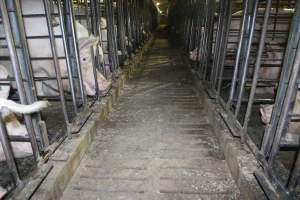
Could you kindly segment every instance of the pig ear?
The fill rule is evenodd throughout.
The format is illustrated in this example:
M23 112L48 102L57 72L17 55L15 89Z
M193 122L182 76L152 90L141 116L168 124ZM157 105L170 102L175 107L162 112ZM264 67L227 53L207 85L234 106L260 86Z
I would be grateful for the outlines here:
M99 42L99 38L92 36L91 36L87 38L80 38L78 42L79 47L79 51L80 50L84 49L89 48L98 44Z

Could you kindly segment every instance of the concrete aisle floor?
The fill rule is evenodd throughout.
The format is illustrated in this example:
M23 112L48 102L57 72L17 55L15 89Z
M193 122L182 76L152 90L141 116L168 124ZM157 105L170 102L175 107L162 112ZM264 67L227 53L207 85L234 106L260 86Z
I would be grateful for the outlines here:
M197 98L192 85L191 78L178 50L170 46L167 38L159 33L152 48L143 60L140 71L135 80L128 85L117 106L107 121L99 126L95 139L81 163L76 173L65 191L62 199L92 199L109 200L120 199L125 200L145 199L149 200L164 199L180 199L184 200L195 199L239 199L239 192L232 178L223 155L218 145L217 139L213 134L202 107L201 98Z

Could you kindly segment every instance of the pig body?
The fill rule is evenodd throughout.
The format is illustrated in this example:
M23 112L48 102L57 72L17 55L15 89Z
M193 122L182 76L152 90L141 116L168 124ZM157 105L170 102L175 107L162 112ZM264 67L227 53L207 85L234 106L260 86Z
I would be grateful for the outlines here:
M261 121L265 124L269 124L270 122L271 117L274 106L275 105L263 105L265 106L261 106L260 110L261 116ZM300 134L300 123L298 122L290 122L289 129L288 127L288 132L292 134ZM296 99L294 104L293 113L298 114L300 114L300 92L297 92Z
M276 64L281 61L274 62L274 56L283 58L283 53L277 51L275 56L272 51L268 51L271 49L275 50L276 49L281 49L280 44L285 43L286 41L285 37L276 37L272 38L268 37L265 42L266 50L262 64ZM239 37L235 34L229 34L227 48L227 53L230 57L230 54L235 54L238 46ZM230 26L230 30L235 31L239 31L242 17L242 12L241 10L232 14L232 18ZM198 49L196 48L190 52L189 58L193 61L201 61L202 59L200 54L197 56ZM281 32L287 32L289 29L289 23L279 23L276 27L276 31ZM292 15L294 11L293 9L278 9L278 15ZM268 30L274 30L274 21L269 20L268 25ZM262 23L258 22L255 25L255 30L260 32L262 28ZM258 15L263 15L265 10L264 8L258 8ZM272 7L271 11L271 15L276 15L276 9ZM259 38L254 36L253 43L259 43ZM215 29L217 28L216 22L214 25ZM252 63L256 60L252 59ZM233 64L230 61L229 64ZM214 48L211 49L214 51Z
M101 33L101 39L106 42L102 44L103 50L107 52L108 50L108 46L107 39L108 41L107 34L107 22L106 18L102 17L101 16L100 28L99 32ZM128 47L132 47L132 42L128 40L128 38L125 34L125 43L127 46ZM116 24L114 27L115 29L115 33L118 33ZM122 53L119 49L118 51L118 55L122 55ZM108 61L107 59L106 61Z
M46 106L44 102L38 102L31 105L19 105L7 99L9 95L10 88L14 84L6 85L7 81L1 81L0 85L0 111L3 115L3 118L9 135L28 137L28 133L26 127L22 124L14 113L27 114L37 112ZM92 36L89 36L87 29L76 21L77 34L80 41L79 44L81 64L82 65L83 83L88 95L93 95L96 93L92 63L92 57L90 51L87 51L92 47L96 48L100 40ZM30 55L32 58L47 57L52 57L51 47L49 39L45 39L41 38L35 39L32 38L27 40ZM25 30L27 36L41 36L48 35L48 31L46 19L41 17L42 18L24 18ZM52 60L43 59L41 60L32 60L33 73L35 77L55 77L54 65ZM23 14L45 14L43 1L37 0L22 0L21 2ZM13 142L11 143L14 154L16 158L32 155L32 151L31 144L27 142ZM57 92L50 88L57 88L56 81L50 81L36 82L38 96L39 95L57 95ZM5 79L9 77L13 77L12 67L10 61L2 62L1 60L0 69L0 78ZM110 87L110 82L105 79L100 72L97 72L98 84L100 90L105 90ZM59 57L64 56L64 49L62 39L56 38L55 42L57 49L57 53ZM66 60L60 58L59 65L62 77L67 76ZM61 31L59 26L54 26L54 35L61 35ZM1 48L0 53L1 56L9 56L8 50ZM0 150L0 160L6 160L1 145ZM65 90L69 90L68 81L64 80L63 83ZM2 26L0 29L0 36L5 36ZM0 44L5 44L6 42L2 40ZM54 87L48 87L49 85Z
M7 190L6 190L0 186L0 199L4 198L7 193Z
M195 48L195 49L189 52L189 59L193 61L201 61L202 59L200 57L200 53L198 49L199 48Z
M28 137L28 133L26 128L24 124L22 124L14 113L10 112L3 117L4 123L5 123L8 135L13 136L17 136ZM30 156L33 154L31 144L28 142L11 142L11 145L13 152L15 158L20 158ZM3 151L2 144L0 144L0 161L6 160L6 158Z
M83 79L83 83L86 89L87 95L95 95L95 82L92 82L93 72L91 53L86 50L92 48L90 47L100 48L98 38L89 35L87 29L82 25L76 21L76 25L78 40L81 40L84 45L80 49L81 64L85 66L82 67ZM33 38L27 40L30 56L33 58L52 57L51 46L48 38ZM48 35L48 31L46 19L41 17L42 18L24 18L25 30L27 36L37 36ZM46 59L39 60L37 59L32 61L33 72L35 77L55 77L55 70L53 61L50 59ZM21 0L22 9L24 14L45 14L43 1L37 0ZM48 81L36 82L38 96L39 95L45 95L49 96L53 95L57 95L57 84L55 80L46 80ZM98 86L100 90L105 91L111 86L111 82L105 79L101 73L97 71L98 80ZM64 46L61 38L56 38L55 42L58 57L62 57L65 56L64 51ZM67 66L65 59L59 59L59 66L62 77L66 77L68 75ZM54 35L61 35L61 31L60 26L54 26ZM3 63L7 68L11 77L13 74L11 64L9 63ZM67 80L63 80L64 90L69 91L69 84ZM0 55L9 55L7 50L1 50ZM100 57L103 58L103 51L99 49L102 54ZM1 36L3 36L4 32L0 32ZM58 8L54 7L54 11ZM85 62L89 59L89 63Z
M9 85L4 85L6 86L0 85L0 111L4 120L8 134L12 136L20 136L27 137L28 133L26 127L19 121L17 117L14 113L28 114L40 111L42 109L48 106L48 103L45 101L40 101L35 103L31 105L22 105L18 104L11 100L7 100L11 86ZM32 151L31 144L27 142L12 142L11 144L15 157L19 158L27 156L32 155ZM6 67L0 64L0 79L5 79L9 77ZM0 145L0 161L6 160L3 150L1 142ZM7 82L3 82L6 84Z
M283 58L284 52L284 48L280 44L285 42L284 37L276 37L272 38L267 36L265 43L265 50L263 54L261 64L262 66L259 70L259 79L270 80L278 80L280 75L281 69L281 65ZM229 34L227 48L227 58L225 61L225 65L234 65L235 63L234 57L235 57L238 46L239 37L235 34ZM232 20L230 26L230 30L235 32L239 31L242 17L242 10L232 14ZM259 87L255 90L257 94L274 94L275 86L267 87ZM261 108L262 116L262 121L267 122L270 117L270 111L272 110L272 106L267 106ZM190 52L189 58L194 61L201 61L202 59L200 52L199 53L197 48ZM283 32L287 32L289 29L289 24L280 23L276 25L276 30ZM278 12L279 15L289 15L293 14L293 10L279 9ZM255 25L255 30L260 32L262 28L262 23L258 21ZM268 30L273 30L274 26L274 21L269 20L268 25ZM255 34L255 36L253 39L253 46L259 42L259 34ZM264 8L258 8L258 15L263 15L265 10ZM249 63L255 64L257 58L251 57ZM271 8L271 15L275 15L277 9ZM249 71L251 75L254 72ZM267 65L273 66L268 68ZM216 30L216 22L214 25ZM212 49L214 52L214 47Z
M279 80L281 72L281 65L283 60L284 54L284 47L280 44L286 42L284 37L275 37L273 38L267 38L265 46L266 51L262 59L262 65L266 64L267 65L274 65L271 67L261 67L259 70L259 78L266 80ZM259 111L261 115L261 121L265 124L269 124L274 106L275 105L262 105ZM255 93L261 94L270 93L274 95L275 93L275 85L270 87L262 88L257 88ZM296 98L293 110L294 113L300 113L300 93L297 92ZM295 122L291 122L288 132L293 133L299 132L300 124ZM276 26L277 31L285 32L289 32L289 24L287 23L285 24L281 23ZM292 9L279 9L278 12L279 15L292 15L295 11ZM272 30L274 28L274 24L270 21L268 25L268 30ZM275 15L276 9L272 8L271 11L271 15ZM264 9L259 9L258 14L263 14ZM255 27L261 31L261 24L257 27ZM237 15L241 15L241 12L238 12Z
M265 51L262 57L262 66L259 70L259 74L258 75L259 79L270 80L279 80L280 75L281 71L281 66L283 59L285 50L282 44L286 42L286 37L267 37L265 43ZM237 50L239 37L235 35L229 35L228 39L227 50L227 54L230 58L230 54L235 55ZM261 117L261 121L265 124L270 123L271 116L274 105L265 105L260 108ZM232 20L230 26L230 30L239 31L242 15L242 10L232 14ZM275 94L275 86L269 86L267 87L257 88L256 91L257 94ZM189 53L189 58L194 61L202 61L201 55L197 48ZM289 32L289 23L279 23L276 27L276 32ZM293 112L299 114L300 112L300 94L298 91L296 98L295 104L294 105ZM300 123L292 122L289 128L289 132L294 133L300 130ZM292 15L295 11L292 9L279 9L278 12L279 15ZM268 21L268 30L274 30L274 19ZM255 30L260 32L262 29L262 23L258 21L255 25ZM258 10L258 15L264 15L265 9L260 7ZM256 44L259 42L259 34L255 34L258 35L253 38L253 43ZM226 59L225 64L234 64L234 60ZM271 11L271 15L276 15L276 9L272 7ZM253 64L256 62L255 58L250 58L250 63ZM273 67L263 67L270 64ZM216 23L214 26L216 27Z
M20 111L17 113L24 114L28 114L36 112L38 112L42 109L48 106L48 103L44 101L33 103L35 104L29 105L24 105L18 104L12 101L4 99L0 97L0 111L2 114L3 119L6 126L7 131L8 135L13 136L17 136L28 137L28 133L26 128L24 124L20 123L20 122L17 117L12 111ZM13 153L16 158L20 158L32 155L32 148L30 143L28 142L11 142ZM0 144L0 161L6 160L1 143Z
M101 37L102 42L101 44L104 54L104 58L103 62L105 65L105 69L107 72L111 72L110 65L111 67L111 62L109 58L109 52L108 37L107 22L106 18L102 17L101 18L99 30ZM121 51L119 49L117 52L117 55L123 55ZM117 27L115 24L114 29L115 27L115 33L117 33ZM117 39L116 37L115 40ZM110 73L109 76L111 75Z

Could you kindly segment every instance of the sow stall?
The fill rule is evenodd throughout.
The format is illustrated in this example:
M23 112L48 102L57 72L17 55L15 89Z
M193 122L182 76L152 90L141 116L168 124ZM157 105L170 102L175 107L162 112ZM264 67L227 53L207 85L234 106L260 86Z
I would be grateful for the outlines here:
M234 137L239 138L243 147L253 153L260 165L255 174L257 180L270 199L299 199L299 174L300 170L299 143L299 98L298 94L299 86L299 28L300 1L270 0L263 1L255 0L231 1L204 1L190 0L188 1L179 1L171 3L169 10L169 21L171 31L180 37L185 51L189 57L194 71L202 82L208 95L214 103L221 105L224 111L220 113Z
M47 165L47 161L64 140L72 140L72 136L78 133L89 119L93 111L93 105L109 94L112 84L121 73L124 65L128 64L135 54L149 38L157 23L155 9L152 1L124 0L79 0L75 1L61 0L5 0L0 2L0 71L0 99L11 100L13 104L27 109L39 103L47 103L47 107L28 112L14 112L6 103L0 106L1 115L0 120L1 158L0 166L1 170L0 178L1 194L9 196L11 192L19 190L29 184L27 180L36 171L41 168L45 168L44 173L37 182L41 181L53 167Z

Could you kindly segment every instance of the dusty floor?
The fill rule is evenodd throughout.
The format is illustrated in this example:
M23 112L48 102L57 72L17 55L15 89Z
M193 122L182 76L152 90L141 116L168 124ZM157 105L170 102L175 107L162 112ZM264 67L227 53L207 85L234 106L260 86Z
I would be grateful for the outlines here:
M161 34L155 41L154 45L142 63L141 69L135 80L128 85L115 110L107 121L99 126L95 139L72 180L65 191L62 199L99 199L103 200L124 199L132 200L137 199L182 199L186 200L193 199L239 199L239 192L232 178L223 155L219 148L217 140L212 133L201 103L193 89L190 75L177 49L170 46L168 40Z

